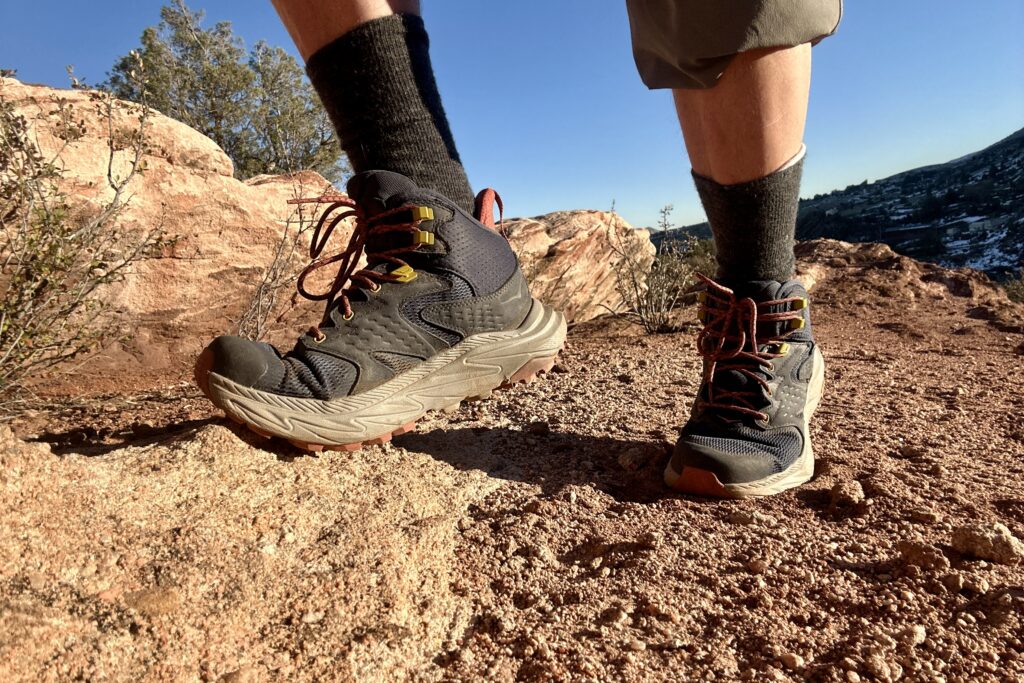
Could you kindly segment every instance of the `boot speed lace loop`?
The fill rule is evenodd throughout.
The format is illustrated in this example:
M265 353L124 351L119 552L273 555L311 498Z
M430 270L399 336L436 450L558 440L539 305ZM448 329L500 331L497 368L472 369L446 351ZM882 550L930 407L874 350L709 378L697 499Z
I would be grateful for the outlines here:
M704 407L749 415L766 422L769 416L763 412L763 395L772 393L768 379L773 369L773 360L782 357L785 352L771 352L773 346L789 335L793 328L776 323L799 320L802 327L803 317L801 309L794 310L796 302L804 303L802 298L794 297L758 302L748 297L738 298L734 291L698 274L698 278L706 285L705 303L702 312L704 326L697 338L697 348L705 360L704 382L707 389L706 397L701 399ZM738 389L725 389L716 381L725 371L735 371L755 383L748 388ZM784 310L774 311L781 306Z
M369 263L376 264L386 262L408 268L408 264L395 255L418 250L422 244L414 242L397 248L375 252L366 252L366 243L371 236L394 232L417 233L424 218L415 218L406 222L388 222L387 219L403 212L409 212L417 207L405 205L368 217L353 200L344 195L326 194L316 197L289 200L289 204L327 204L315 226L310 245L310 262L302 271L297 280L297 293L312 301L327 301L321 325L327 321L331 311L336 304L341 306L345 320L350 320L353 315L349 294L355 286L373 291L379 290L381 283L402 281L402 276L358 267L361 256L365 254ZM355 217L354 230L345 249L324 259L322 255L331 236L340 223L351 217ZM338 271L330 287L324 292L310 292L306 287L306 278L318 270L339 262ZM316 339L324 338L318 324L308 331Z
M507 238L504 227L503 218L503 204L500 195L492 188L486 188L478 193L475 199L474 206L474 215L477 220L487 227L497 231ZM498 225L495 224L494 215L494 207L496 204L499 214Z

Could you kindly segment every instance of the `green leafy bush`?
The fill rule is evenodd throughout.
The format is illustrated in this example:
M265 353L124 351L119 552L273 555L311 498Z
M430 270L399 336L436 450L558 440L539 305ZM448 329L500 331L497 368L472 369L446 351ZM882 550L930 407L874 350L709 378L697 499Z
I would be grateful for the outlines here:
M234 34L230 22L219 22L211 28L202 28L203 13L191 10L180 0L161 8L161 23L144 29L138 53L147 66L146 94L152 107L212 138L232 159L237 177L246 178L265 173L284 173L313 169L332 181L338 181L348 169L330 121L297 60L282 49L258 41L247 54L242 40ZM134 59L130 55L117 60L104 86L119 98L138 102L142 91L130 74Z

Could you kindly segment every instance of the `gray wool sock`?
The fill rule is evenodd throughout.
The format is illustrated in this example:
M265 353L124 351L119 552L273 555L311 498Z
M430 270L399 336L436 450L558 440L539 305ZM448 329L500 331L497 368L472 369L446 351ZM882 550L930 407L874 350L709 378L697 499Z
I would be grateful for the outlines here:
M786 281L792 277L795 260L794 255L795 232L803 159L802 152L781 169L759 179L734 185L723 185L696 173L692 174L713 233L718 265L718 279L727 284L756 280Z
M429 41L421 17L413 15L392 15L364 23L320 49L307 61L307 71L339 135L343 147L355 172L386 170L404 174L420 186L437 191L472 213L474 197L461 161L443 108L429 57Z

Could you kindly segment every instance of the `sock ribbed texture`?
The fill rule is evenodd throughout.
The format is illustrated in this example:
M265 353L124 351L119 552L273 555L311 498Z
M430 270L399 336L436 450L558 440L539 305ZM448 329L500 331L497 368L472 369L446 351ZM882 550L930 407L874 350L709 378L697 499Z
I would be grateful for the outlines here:
M392 15L364 23L317 51L307 62L307 72L339 135L343 147L355 172L386 170L404 174L420 186L440 192L472 214L474 198L443 108L429 57L429 41L421 17L413 15Z
M756 280L784 281L791 278L795 262L794 253L795 232L803 161L802 153L798 160L769 175L746 183L723 185L696 173L692 174L713 234L718 265L718 279L727 284Z

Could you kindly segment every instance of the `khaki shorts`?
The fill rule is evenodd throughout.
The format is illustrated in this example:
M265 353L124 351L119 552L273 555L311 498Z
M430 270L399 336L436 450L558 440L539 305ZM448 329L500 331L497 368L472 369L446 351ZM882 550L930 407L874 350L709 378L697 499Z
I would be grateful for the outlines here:
M650 88L707 88L714 85L736 53L760 48L790 47L810 42L815 43L835 32L842 14L842 0L626 0L630 23L635 61L643 82Z

